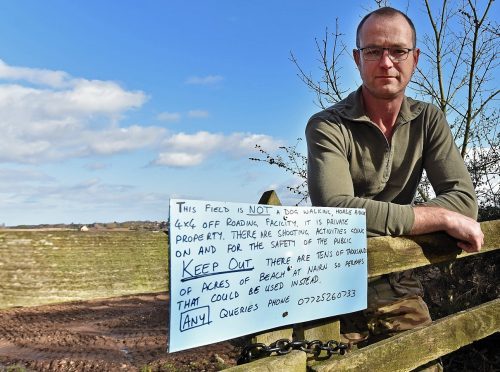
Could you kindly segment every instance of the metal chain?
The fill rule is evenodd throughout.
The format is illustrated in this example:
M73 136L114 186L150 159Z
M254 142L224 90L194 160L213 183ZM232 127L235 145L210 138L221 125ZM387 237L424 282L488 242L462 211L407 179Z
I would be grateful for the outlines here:
M258 343L250 344L244 347L237 362L238 365L250 362L253 360L269 356L273 353L280 355L284 355L289 353L293 350L300 350L312 354L317 357L323 350L327 352L328 357L336 353L341 355L345 354L348 348L347 344L333 340L323 342L319 340L307 341L308 340L291 341L287 339L279 339L268 346L263 343Z

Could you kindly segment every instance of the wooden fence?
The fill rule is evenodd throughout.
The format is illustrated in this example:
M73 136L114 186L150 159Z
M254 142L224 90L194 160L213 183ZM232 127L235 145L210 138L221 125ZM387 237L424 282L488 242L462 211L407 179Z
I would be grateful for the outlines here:
M104 231L24 231L5 229L0 231L0 309L17 306L32 306L57 302L100 298L139 293L166 291L168 287L168 236L162 232ZM500 298L436 321L424 328L409 331L338 358L333 357L325 361L317 361L307 357L304 352L296 351L284 356L274 356L229 369L233 371L271 370L284 371L315 371L352 370L383 371L410 370L500 330ZM368 239L368 269L370 277L447 261L465 258L472 255L463 252L456 247L455 241L444 234L432 234L411 238L401 237L397 238L385 237ZM339 324L330 319L326 321L307 323L295 326L295 332L298 338L327 340L339 338ZM485 236L485 243L480 255L500 249L500 220L480 223ZM256 336L255 341L269 343L281 338L291 339L293 326ZM266 193L260 201L270 204L280 204L274 193Z

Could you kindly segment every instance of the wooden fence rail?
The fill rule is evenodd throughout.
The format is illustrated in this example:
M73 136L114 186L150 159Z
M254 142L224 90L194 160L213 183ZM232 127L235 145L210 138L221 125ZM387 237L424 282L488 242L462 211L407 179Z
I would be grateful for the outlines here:
M344 357L330 360L311 366L310 370L315 372L340 371L410 371L424 364L456 350L473 342L488 336L500 330L500 298L481 305L438 320L426 327L408 331L345 355Z

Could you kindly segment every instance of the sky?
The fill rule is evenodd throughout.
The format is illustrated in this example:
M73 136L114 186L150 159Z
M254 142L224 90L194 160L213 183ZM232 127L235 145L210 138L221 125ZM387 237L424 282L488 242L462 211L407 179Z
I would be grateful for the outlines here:
M170 198L256 203L264 191L274 188L285 205L297 202L285 187L297 184L297 179L279 169L248 159L257 155L256 143L272 153L280 146L294 145L303 135L307 119L319 110L314 96L297 76L298 70L290 60L290 51L294 54L304 71L318 74L318 65L315 39L323 39L326 29L334 32L336 18L348 49L354 47L356 25L366 12L375 8L375 2L366 0L339 1L147 0L104 1L100 0L50 1L0 0L0 194L0 223L9 226L24 224L105 222L137 220L164 221L168 219L168 203ZM391 5L409 12L418 30L428 28L421 2L392 1ZM360 81L353 62L348 59L341 76L346 88L355 90ZM302 142L298 145L301 152L306 148Z

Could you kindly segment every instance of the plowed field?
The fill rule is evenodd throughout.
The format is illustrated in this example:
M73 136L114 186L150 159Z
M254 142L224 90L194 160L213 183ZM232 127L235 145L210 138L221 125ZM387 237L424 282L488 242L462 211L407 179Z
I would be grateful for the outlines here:
M167 353L168 333L168 295L164 293L157 293L43 306L0 310L0 371L11 369L14 364L29 371L215 371L234 365L238 355L240 340L234 340L171 354Z

